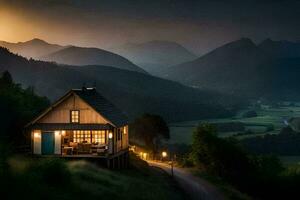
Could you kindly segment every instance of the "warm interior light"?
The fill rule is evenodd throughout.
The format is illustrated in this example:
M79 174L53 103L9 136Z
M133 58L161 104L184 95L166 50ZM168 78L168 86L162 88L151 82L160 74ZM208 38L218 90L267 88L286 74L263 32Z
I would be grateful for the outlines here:
M125 126L123 130L124 135L127 134L127 131Z
M59 131L55 131L55 136L61 135L60 134L60 132Z
M61 131L62 136L65 136L66 133L64 129L63 131Z
M109 139L112 139L113 138L113 134L111 133L109 133Z
M167 152L163 151L165 152L162 152L162 157L167 157Z
M34 136L35 138L39 138L40 137L40 133L36 132L35 131Z

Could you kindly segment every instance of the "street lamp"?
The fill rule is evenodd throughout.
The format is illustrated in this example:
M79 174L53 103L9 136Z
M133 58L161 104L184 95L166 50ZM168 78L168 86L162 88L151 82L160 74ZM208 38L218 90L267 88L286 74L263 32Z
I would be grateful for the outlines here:
M173 165L173 157L171 160L170 166L171 164L171 172L172 178L174 176ZM162 158L166 158L168 155L166 151L163 151L162 154Z

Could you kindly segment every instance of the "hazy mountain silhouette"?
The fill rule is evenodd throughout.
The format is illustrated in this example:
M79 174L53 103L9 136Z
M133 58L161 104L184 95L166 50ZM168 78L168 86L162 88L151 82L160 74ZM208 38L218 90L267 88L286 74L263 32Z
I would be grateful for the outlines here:
M50 44L40 39L35 38L35 39L29 41L23 42L13 43L2 41L0 41L0 46L7 48L12 52L16 53L20 55L24 56L28 58L33 58L37 59L42 56L52 53L61 49L65 48L65 46L63 46L55 44Z
M260 48L270 55L277 58L283 58L300 57L300 43L287 41L274 41L270 39L265 39L260 45L259 43L259 48Z
M179 44L174 42L164 41L151 41L146 43L134 44L132 43L124 45L120 47L115 48L111 50L129 59L150 73L155 74L163 68L170 66L179 64L196 59L196 56L188 50Z
M125 58L119 55L115 54L111 52L96 48L87 48L71 46L71 47L66 48L50 54L39 58L42 60L49 61L55 61L55 62L64 64L80 66L83 65L102 65L115 67L117 68L129 70L143 73L147 73L145 71L131 62Z
M260 47L256 45L249 39L244 38L237 41L232 42L220 47L205 55L193 61L170 67L163 71L161 76L192 86L199 88L211 89L226 93L255 98L260 97L283 98L292 97L299 98L300 96L297 92L300 87L298 86L300 82L299 78L300 74L300 64L299 59L281 59L275 58Z
M229 107L237 103L234 98L228 98L212 92L205 91L201 91L170 81L154 77L146 74L104 66L78 66L56 65L57 64L41 61L29 60L11 53L4 48L0 48L0 71L8 70L12 74L15 81L25 86L34 86L38 94L47 96L52 100L60 96L71 88L81 88L83 85L90 86L96 85L98 91L122 109L132 118L145 112L160 114L168 120L183 120L222 116L231 114L223 106Z
M103 65L115 67L123 69L145 73L145 71L134 64L125 58L116 54L101 49L93 48L87 48L71 46L63 46L55 44L51 44L44 41L40 39L35 39L25 42L11 43L3 41L0 41L0 46L2 46L9 49L10 51L26 57L35 59L48 61L52 61L63 64L77 65Z

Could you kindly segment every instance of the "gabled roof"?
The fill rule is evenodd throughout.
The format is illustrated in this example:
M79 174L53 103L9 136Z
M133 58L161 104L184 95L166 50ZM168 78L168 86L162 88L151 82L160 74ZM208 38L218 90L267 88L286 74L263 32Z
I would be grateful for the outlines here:
M91 106L96 111L115 125L115 126L119 127L128 124L128 120L125 114L119 109L115 106L109 101L97 92L95 88L85 88L81 89L75 89L71 90L74 91L76 95L77 95L83 100Z
M73 89L66 93L66 94L53 104L44 112L36 118L33 121L26 125L26 127L31 126L48 113L55 107L57 106L67 98L71 95L74 94L76 95L84 101L90 106L98 113L110 122L111 122L113 126L120 127L128 124L128 119L126 115L109 101L97 92L95 88L83 88L81 89Z

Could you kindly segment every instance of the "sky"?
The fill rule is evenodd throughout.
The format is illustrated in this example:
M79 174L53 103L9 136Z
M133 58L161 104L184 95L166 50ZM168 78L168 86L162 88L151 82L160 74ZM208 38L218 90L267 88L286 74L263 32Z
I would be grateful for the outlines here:
M97 47L105 49L110 49L128 43L139 43L154 40L163 40L174 41L179 43L195 53L201 55L228 42L244 37L251 38L254 42L258 43L267 38L278 40L300 41L300 0L294 0L228 0L224 1L218 0L114 0L0 0L0 40L12 42L26 41L35 38L43 39L51 43L56 43L65 45L70 44L81 46Z

